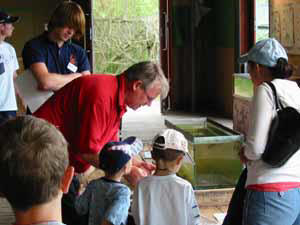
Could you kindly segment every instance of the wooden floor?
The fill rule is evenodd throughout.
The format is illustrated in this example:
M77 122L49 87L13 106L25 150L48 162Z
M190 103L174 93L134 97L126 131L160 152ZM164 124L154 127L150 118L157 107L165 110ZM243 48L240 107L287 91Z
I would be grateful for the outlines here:
M211 206L209 207L200 207L201 221L201 225L220 225L214 215L217 213L222 213L226 212L227 208L227 206L219 206L215 207ZM13 212L9 204L5 199L1 198L0 199L0 225L10 225L14 223L15 222L15 218L14 217Z

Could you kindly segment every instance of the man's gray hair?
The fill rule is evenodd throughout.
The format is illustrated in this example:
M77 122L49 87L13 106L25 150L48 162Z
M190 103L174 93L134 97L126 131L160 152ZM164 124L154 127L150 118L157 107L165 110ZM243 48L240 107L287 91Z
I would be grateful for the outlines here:
M143 83L143 87L146 91L150 86L151 88L155 81L159 80L161 85L161 94L160 92L161 99L165 99L168 94L169 90L169 85L168 80L167 80L161 67L157 64L153 62L149 61L143 61L145 62L140 62L129 67L124 73L128 81L131 82L138 80L141 80Z

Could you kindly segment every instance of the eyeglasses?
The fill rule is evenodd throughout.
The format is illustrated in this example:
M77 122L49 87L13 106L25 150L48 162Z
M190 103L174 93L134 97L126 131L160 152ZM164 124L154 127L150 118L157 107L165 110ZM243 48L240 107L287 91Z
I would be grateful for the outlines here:
M151 97L147 92L145 89L144 92L147 98L147 100L150 104L155 98L156 97Z

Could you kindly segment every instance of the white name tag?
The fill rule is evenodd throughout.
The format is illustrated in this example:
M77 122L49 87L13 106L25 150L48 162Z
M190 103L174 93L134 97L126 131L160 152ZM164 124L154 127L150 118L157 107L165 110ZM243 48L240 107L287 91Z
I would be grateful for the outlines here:
M67 67L68 69L74 73L77 72L78 68L78 67L71 63L69 63Z

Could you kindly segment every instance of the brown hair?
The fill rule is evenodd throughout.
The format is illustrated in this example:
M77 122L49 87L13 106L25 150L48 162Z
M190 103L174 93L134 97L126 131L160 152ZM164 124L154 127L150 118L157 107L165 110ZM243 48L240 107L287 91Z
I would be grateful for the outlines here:
M127 69L124 73L128 81L131 82L138 80L141 80L143 83L143 87L146 91L156 80L159 80L161 84L161 98L163 99L167 96L169 89L169 84L163 72L163 71L159 65L153 62L149 61L143 61L145 62L140 62L133 65Z
M63 2L58 5L54 11L52 15L48 24L48 28L49 32L53 31L53 29L61 27L66 27L66 26L74 29L75 31L74 37L75 39L79 39L84 35L85 29L85 16L83 11L80 5L74 2L63 1Z
M152 157L155 161L159 161L160 160L169 162L174 161L180 156L183 156L184 154L184 152L178 150L170 149L164 149L164 150L156 148L154 144L154 146L152 152ZM155 139L155 143L162 144L164 144L164 137L160 136Z
M286 79L290 77L293 73L293 67L290 63L289 65L288 62L285 58L280 58L277 60L277 64L273 67L267 67L271 72L273 78L275 79L277 78L282 79ZM252 61L249 61L248 63L252 68L256 63Z
M1 127L0 132L0 191L8 200L14 209L25 211L36 205L42 204L50 201L58 195L63 177L69 163L68 159L67 142L59 131L52 125L46 121L32 116L22 116L4 123Z

